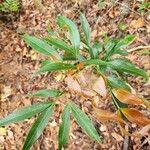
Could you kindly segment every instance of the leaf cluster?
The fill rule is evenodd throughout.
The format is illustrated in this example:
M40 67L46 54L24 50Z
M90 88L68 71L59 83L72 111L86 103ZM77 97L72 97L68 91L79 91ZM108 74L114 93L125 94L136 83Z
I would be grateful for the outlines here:
M125 48L129 44L135 40L135 36L131 35L128 35L121 39L111 39L107 41L102 43L98 41L91 41L91 29L85 15L81 13L80 16L81 25L82 29L82 33L79 33L78 27L76 25L73 21L63 16L57 16L57 23L61 30L61 31L66 33L63 37L57 36L50 30L48 36L42 38L31 36L27 34L23 35L23 39L31 48L40 53L46 56L47 59L41 63L41 67L39 69L35 74L36 75L42 74L47 72L62 71L66 72L71 81L76 84L79 88L78 83L74 80L72 76L78 72L84 69L89 67L93 69L95 74L100 75L99 81L95 84L95 90L98 94L100 91L96 89L100 83L106 84L108 88L112 94L112 99L115 107L120 113L128 115L129 113L127 100L122 96L121 96L114 89L120 89L125 90L124 94L127 96L131 94L125 92L131 91L130 87L126 82L126 78L129 74L134 75L141 76L147 79L147 75L145 71L137 67L124 57L128 55L128 54ZM23 147L23 150L28 150L36 141L42 133L44 129L48 123L51 116L54 110L55 104L52 99L61 96L62 92L56 89L43 89L31 94L31 96L38 97L50 98L52 100L49 102L37 104L23 108L15 112L0 120L0 126L4 126L8 124L17 122L38 115L37 119L33 124L29 132ZM59 127L58 140L60 150L67 144L69 138L70 122L70 115L72 114L76 121L87 135L92 139L99 143L101 142L101 135L99 135L92 122L90 118L72 101L68 100L61 116L62 121ZM106 90L103 90L102 95L106 95ZM131 95L131 101L138 103L137 100L134 101ZM73 90L78 90L75 86ZM111 113L106 113L111 115L112 117Z
M0 11L5 12L17 12L19 10L21 3L19 0L6 0L1 4L0 5Z

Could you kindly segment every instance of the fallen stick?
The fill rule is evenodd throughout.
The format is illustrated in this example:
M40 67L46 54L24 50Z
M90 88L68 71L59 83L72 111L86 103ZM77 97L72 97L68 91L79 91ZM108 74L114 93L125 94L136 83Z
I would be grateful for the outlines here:
M146 49L150 49L150 45L146 46L140 46L133 48L129 49L129 50L126 51L128 52L132 52L137 50Z

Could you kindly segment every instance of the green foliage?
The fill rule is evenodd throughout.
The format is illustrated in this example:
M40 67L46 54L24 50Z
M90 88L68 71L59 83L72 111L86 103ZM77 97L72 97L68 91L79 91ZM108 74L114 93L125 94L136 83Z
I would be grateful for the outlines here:
M140 13L146 13L144 12L149 11L150 7L150 2L145 1L141 2L138 6L139 7L138 10Z
M36 73L37 75L48 72L61 71L66 72L71 71L76 72L81 70L87 67L93 67L95 74L103 76L108 84L110 91L114 88L121 88L130 91L130 88L124 79L130 74L140 76L147 78L147 75L145 71L137 67L133 64L124 56L129 55L125 49L127 45L134 41L135 37L132 35L127 35L121 39L108 39L101 43L98 41L91 41L91 30L88 22L84 14L80 14L81 25L83 33L79 35L78 29L75 23L69 19L62 16L57 17L57 22L61 29L67 32L64 37L59 38L50 30L48 36L41 38L36 37L25 34L23 37L24 41L33 49L38 52L45 55L47 59L41 63L41 67ZM36 141L42 133L47 124L55 106L53 102L54 98L60 97L62 93L58 90L54 89L43 89L45 90L40 90L30 95L35 97L52 98L51 102L37 104L27 107L21 109L15 112L0 120L0 126L2 126L24 120L25 119L30 118L37 114L41 113L30 130L22 150L28 150ZM101 143L102 136L98 134L91 120L74 102L67 102L64 109L61 117L62 121L59 127L58 139L59 149L60 150L67 144L69 137L70 123L71 113L75 119L75 120L87 135L96 142ZM127 105L119 101L112 92L112 95L114 106L118 109L127 107ZM80 35L84 36L80 41Z
M0 11L5 12L17 12L19 10L20 6L21 5L20 0L5 0L4 2L0 4Z
M81 110L77 107L77 105L72 102L71 104L71 108L74 118L75 116L76 121L87 134L88 135L92 138L90 139L92 139L98 142L99 143L101 142L101 138L97 132L92 122L86 114Z
M57 97L61 95L61 92L59 90L53 89L46 89L44 90L40 90L32 94L31 95L31 96L38 97Z
M31 147L36 141L42 133L45 128L46 127L53 112L54 106L53 102L48 108L47 108L39 115L37 119L32 126L25 141L24 145L22 150L29 150Z
M67 144L69 137L70 123L70 104L67 104L64 109L64 110L62 114L62 123L60 124L58 136L59 148L61 150L63 147L64 146Z

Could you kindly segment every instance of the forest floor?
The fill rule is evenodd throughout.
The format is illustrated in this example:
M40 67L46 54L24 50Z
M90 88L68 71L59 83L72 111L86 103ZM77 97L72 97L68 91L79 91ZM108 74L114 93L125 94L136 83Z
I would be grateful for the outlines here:
M79 24L79 12L82 11L86 16L92 30L92 39L96 39L100 41L107 35L110 38L121 38L128 34L136 35L136 40L127 48L134 50L130 52L128 57L133 63L146 70L150 76L150 49L144 47L150 45L150 10L145 9L144 11L139 10L140 5L142 0L137 1L133 0L107 0L101 3L97 0L43 0L41 6L34 0L22 0L22 7L19 14L0 14L1 18L0 23L0 48L1 52L0 57L0 63L1 67L0 78L1 95L0 104L0 119L13 111L24 106L32 104L43 100L40 99L30 98L26 95L38 89L54 87L58 88L63 85L57 83L57 77L60 74L33 77L33 73L37 70L39 64L43 57L32 50L25 44L21 38L21 33L27 33L31 35L42 36L47 35L47 28L50 27L55 30L57 30L55 19L57 15L63 15L73 20ZM110 122L106 124L102 124L92 118L94 121L96 127L102 134L105 138L104 143L100 145L92 141L73 120L71 123L71 130L69 142L65 149L68 150L121 150L146 150L150 149L150 129L145 133L143 137L132 137L130 138L120 133L119 127L114 123ZM13 124L4 128L0 128L0 150L20 150L30 127L34 120L34 118L15 124ZM62 109L58 107L56 112L53 118L38 141L32 148L34 150L56 150L58 146L57 139L59 116ZM130 85L134 88L137 94L144 96L148 100L150 100L150 80L145 83L142 78L136 77L130 77L129 80ZM88 109L89 100L82 103L81 105L83 109ZM150 117L150 113L140 107L139 109L144 113ZM132 125L135 129L139 130L135 124ZM140 46L141 48L133 49ZM78 99L77 95L74 99Z

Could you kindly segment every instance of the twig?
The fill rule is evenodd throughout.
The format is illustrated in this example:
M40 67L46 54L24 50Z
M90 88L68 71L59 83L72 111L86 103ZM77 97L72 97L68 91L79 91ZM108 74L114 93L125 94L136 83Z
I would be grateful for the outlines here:
M133 48L132 48L126 51L131 52L138 50L145 49L150 49L150 45L146 46L140 46Z

